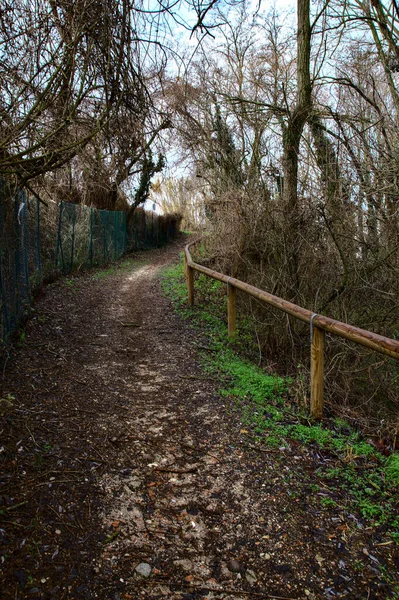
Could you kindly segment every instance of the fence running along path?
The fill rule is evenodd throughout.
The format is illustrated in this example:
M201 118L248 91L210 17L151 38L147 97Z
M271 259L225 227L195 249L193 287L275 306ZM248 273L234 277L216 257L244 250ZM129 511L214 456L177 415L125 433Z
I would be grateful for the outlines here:
M314 418L319 419L323 418L324 395L324 353L325 331L371 349L386 356L399 360L399 341L382 336L313 312L232 277L226 275L194 262L191 256L190 247L196 244L201 240L197 240L185 246L185 272L188 294L188 302L190 306L194 306L194 270L227 284L228 300L228 337L233 337L236 330L236 290L240 290L255 298L264 302L284 312L289 315L310 325L311 353L310 412Z
M126 211L110 211L66 202L52 203L43 211L38 198L29 198L25 190L10 183L0 177L0 357L4 347L8 345L13 335L29 315L33 300L32 293L39 289L44 281L87 267L101 266L116 261L129 251L163 246L179 232L180 219L178 215L158 215L153 212L136 209L129 220Z

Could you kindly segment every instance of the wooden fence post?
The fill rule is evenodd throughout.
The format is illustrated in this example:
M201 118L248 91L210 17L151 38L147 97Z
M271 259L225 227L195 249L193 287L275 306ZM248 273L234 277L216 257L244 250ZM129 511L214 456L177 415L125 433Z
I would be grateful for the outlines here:
M229 283L227 284L228 300L228 337L234 337L236 330L236 288Z
M312 328L311 353L311 393L310 408L311 416L317 419L321 419L323 416L323 410L324 400L323 396L324 382L324 344L325 334L323 330L314 325Z
M188 302L191 307L194 305L194 271L191 267L187 265L187 280L188 298Z
M188 302L191 307L194 305L194 270L189 266L186 255L184 257L184 266L186 281L188 296Z

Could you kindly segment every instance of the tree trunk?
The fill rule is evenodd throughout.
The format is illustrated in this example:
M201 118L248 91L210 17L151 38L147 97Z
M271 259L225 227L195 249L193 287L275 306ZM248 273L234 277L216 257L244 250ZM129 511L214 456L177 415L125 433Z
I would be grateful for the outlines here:
M287 221L286 234L286 242L287 260L290 278L297 292L299 285L298 273L299 259L300 207L298 201L298 171L299 149L304 127L311 111L311 95L312 87L310 77L310 58L311 36L309 0L297 0L297 99L295 108L289 115L287 122L283 126L283 156L284 186L283 191L284 209Z

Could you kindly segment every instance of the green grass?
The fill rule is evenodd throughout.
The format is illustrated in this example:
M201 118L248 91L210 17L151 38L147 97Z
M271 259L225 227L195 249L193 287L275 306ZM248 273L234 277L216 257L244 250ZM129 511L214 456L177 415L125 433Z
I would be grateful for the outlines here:
M116 273L117 269L116 270L116 266L110 266L112 267L98 271L92 275L92 279L95 280L99 280L107 278L112 275Z
M386 462L385 469L387 479L395 485L399 487L399 455L396 454L389 457Z
M106 279L111 277L121 271L132 271L142 267L147 264L148 264L148 260L141 258L130 257L122 260L106 268L98 270L91 275L91 279L95 281Z
M312 480L308 476L307 485L315 486L314 477L333 492L339 492L347 509L353 511L357 510L370 525L384 524L394 541L399 544L399 491L399 454L387 458L383 456L344 420L336 418L322 423L312 422L309 415L289 401L289 388L292 382L275 374L267 373L243 357L247 357L249 348L254 347L250 320L240 320L235 338L232 342L227 335L227 299L222 284L203 275L196 277L195 286L196 305L192 309L188 307L182 259L180 263L166 269L162 274L161 283L164 293L171 298L176 309L182 317L188 319L206 340L207 351L202 353L204 369L220 381L220 394L231 401L232 406L240 412L241 421L263 445L273 448L289 448L294 441L305 448L314 448L328 453L334 458L332 467L328 462L321 463ZM334 499L314 495L322 509L332 510L336 504Z

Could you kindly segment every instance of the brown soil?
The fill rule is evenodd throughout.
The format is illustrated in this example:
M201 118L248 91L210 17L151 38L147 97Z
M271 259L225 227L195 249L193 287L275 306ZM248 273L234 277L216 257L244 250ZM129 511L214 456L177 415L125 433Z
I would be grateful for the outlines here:
M197 353L198 335L178 317L160 290L158 274L162 266L176 258L181 242L164 251L152 251L141 255L132 270L120 269L106 279L87 274L48 286L36 305L35 317L26 325L26 339L7 362L0 388L0 458L1 462L0 519L0 595L2 599L187 599L196 599L317 598L379 599L396 597L386 575L394 578L398 559L391 541L339 507L317 508L308 500L315 492L302 482L302 473L313 474L320 456L295 446L285 453L257 448L227 399L217 397L218 382L208 380L201 368Z

